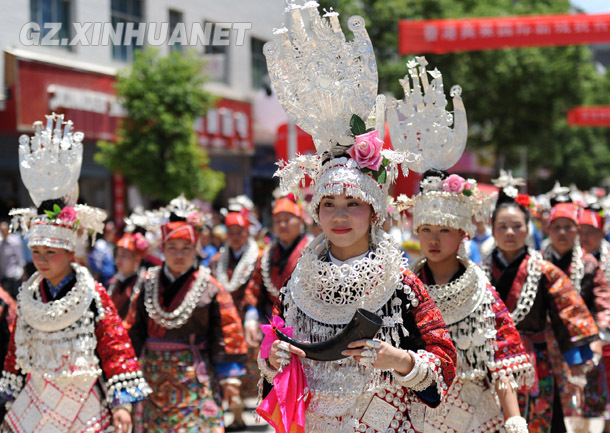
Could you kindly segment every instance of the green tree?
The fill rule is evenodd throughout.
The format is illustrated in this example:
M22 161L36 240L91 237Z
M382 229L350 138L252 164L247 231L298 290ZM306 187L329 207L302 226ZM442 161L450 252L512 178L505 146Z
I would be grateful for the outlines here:
M576 182L582 189L591 186L610 174L609 136L606 129L572 128L566 125L566 114L570 108L590 102L597 96L597 103L610 103L610 87L593 67L590 50L584 46L568 46L494 50L437 55L425 54L431 66L442 70L446 89L456 83L461 84L469 122L469 147L490 149L505 162L506 168L517 168L521 149L525 146L527 150L530 179L543 172L552 174L547 179L534 179L541 191L550 186L555 178L564 183ZM570 9L568 0L431 0L321 0L322 6L326 8L332 7L340 12L344 24L348 17L355 14L363 15L376 52L380 79L379 92L389 92L401 99L403 95L398 80L406 74L405 62L412 56L403 57L398 54L398 21L404 19L422 19L507 16L511 15L568 13Z
M148 49L137 53L130 69L120 72L116 85L117 94L127 112L127 117L123 120L117 133L117 142L99 141L99 150L94 159L114 172L122 174L130 183L138 187L143 193L166 201L183 193L189 198L197 197L211 201L224 186L224 174L207 168L209 161L207 154L198 146L196 134L193 128L195 117L202 116L214 100L204 89L203 61L194 53L173 52L168 57L160 57L156 49Z

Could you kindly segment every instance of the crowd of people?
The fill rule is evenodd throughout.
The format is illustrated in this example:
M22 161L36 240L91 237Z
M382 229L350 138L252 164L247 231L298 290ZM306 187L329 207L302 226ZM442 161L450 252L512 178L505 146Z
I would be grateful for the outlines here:
M464 152L467 135L466 113L459 86L450 89L453 113L449 113L441 73L419 57L407 63L403 99L388 104L377 93L377 73L373 49L360 16L348 20L355 39L346 41L334 11L321 18L314 1L287 10L293 27L279 31L265 50L272 83L289 118L314 137L317 154L296 156L278 169L280 189L271 209L272 228L261 228L253 202L243 195L230 200L227 208L212 216L181 195L159 209L137 209L117 228L103 210L77 203L83 136L60 114L34 124L34 135L19 138L20 172L35 207L10 210L9 221L0 223L1 432L213 432L248 429L243 417L246 397L260 396L257 413L279 433L546 432L602 432L609 417L610 359L610 261L602 196L560 187L536 198L518 192L523 182L504 171L495 182L499 193L487 196L475 180L448 173ZM421 173L420 192L414 196L392 198L389 191L400 170ZM394 149L382 149L386 121ZM233 424L225 426L225 407L233 413Z

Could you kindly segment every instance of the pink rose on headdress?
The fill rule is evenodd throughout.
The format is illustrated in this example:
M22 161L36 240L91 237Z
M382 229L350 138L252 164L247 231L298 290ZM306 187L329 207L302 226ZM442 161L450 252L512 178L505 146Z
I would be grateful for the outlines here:
M139 251L144 251L148 249L148 243L145 237L140 233L136 233L134 236L135 243L136 249L141 250Z
M453 174L443 181L443 190L447 192L456 193L461 193L464 188L465 179L460 176L455 174Z
M187 222L191 225L195 227L198 227L201 223L201 218L199 212L195 211L190 212L186 217Z
M381 139L377 130L374 130L370 132L356 136L356 143L347 151L356 162L360 168L368 168L374 171L379 170L383 159L381 153L383 142Z
M70 206L65 206L58 215L58 218L66 222L75 222L77 219L77 214L74 208Z

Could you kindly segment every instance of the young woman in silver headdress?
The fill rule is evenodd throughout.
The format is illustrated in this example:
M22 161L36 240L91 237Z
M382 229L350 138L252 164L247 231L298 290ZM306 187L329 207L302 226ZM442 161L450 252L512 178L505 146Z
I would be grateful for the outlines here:
M412 199L400 196L397 205L399 210L413 206L413 229L418 235L424 257L411 266L441 311L449 329L458 354L457 377L449 390L448 397L436 410L428 409L423 430L431 429L461 432L527 432L527 423L520 415L516 391L533 379L533 368L524 350L520 336L508 311L483 271L465 255L463 244L465 237L475 231L474 218L482 219L487 199L480 193L473 179L466 180L455 174L450 176L443 170L429 169L421 182L422 192Z
M32 251L33 262L37 270L20 288L16 326L10 341L0 384L0 398L7 403L8 410L0 432L30 433L48 431L68 433L81 432L100 432L113 429L120 433L127 433L132 426L131 404L144 399L151 391L143 377L129 337L104 286L94 280L87 268L73 263L78 229L101 233L106 215L103 211L83 205L74 205L82 158L82 133L70 131L71 122L63 122L63 115L48 116L47 130L42 131L41 122L35 123L36 133L31 141L26 135L20 138L21 177L38 209L13 209L13 225L29 232L28 246Z
M279 170L280 184L284 191L298 192L299 183L308 175L312 180L312 215L323 231L305 248L286 287L282 289L281 302L276 312L293 331L294 344L276 341L267 345L264 339L259 362L264 378L274 387L264 403L277 396L283 417L279 420L271 410L262 413L278 430L295 428L309 432L402 432L411 430L425 413L417 410L414 401L437 407L454 378L455 351L439 311L417 278L408 269L398 246L389 235L380 229L387 214L388 189L396 177L399 164L407 161L407 153L381 150L383 143L377 130L367 130L362 117L368 116L375 104L377 77L374 55L361 17L351 17L349 25L355 35L354 42L345 42L335 13L328 14L329 22L319 17L315 2L307 2L303 7L291 5L292 32L277 31L277 40L265 48L272 82L289 117L314 137L318 154L298 157ZM380 319L378 332L339 349L326 342L345 329L359 308L377 314ZM287 385L300 370L301 364L307 392L301 394ZM320 346L307 346L318 342L331 360L316 360ZM379 104L373 111L382 126L383 109ZM296 407L293 417L286 417L286 408ZM301 14L309 15L309 27L305 26ZM276 329L283 322L272 318L272 324Z

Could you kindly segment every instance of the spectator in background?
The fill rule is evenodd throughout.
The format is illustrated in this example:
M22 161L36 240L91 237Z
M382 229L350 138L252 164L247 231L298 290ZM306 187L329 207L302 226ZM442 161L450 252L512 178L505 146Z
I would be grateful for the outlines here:
M110 279L115 273L114 252L114 239L116 231L114 222L110 221L106 223L103 238L97 239L93 248L89 256L89 266L95 279L107 287Z
M205 224L201 228L199 234L199 242L197 250L200 257L200 263L205 266L209 266L211 259L215 256L219 249L212 243L212 229L209 225Z
M25 261L23 255L22 239L19 235L13 233L9 234L9 223L4 221L0 223L0 283L9 294L15 299L24 274Z

